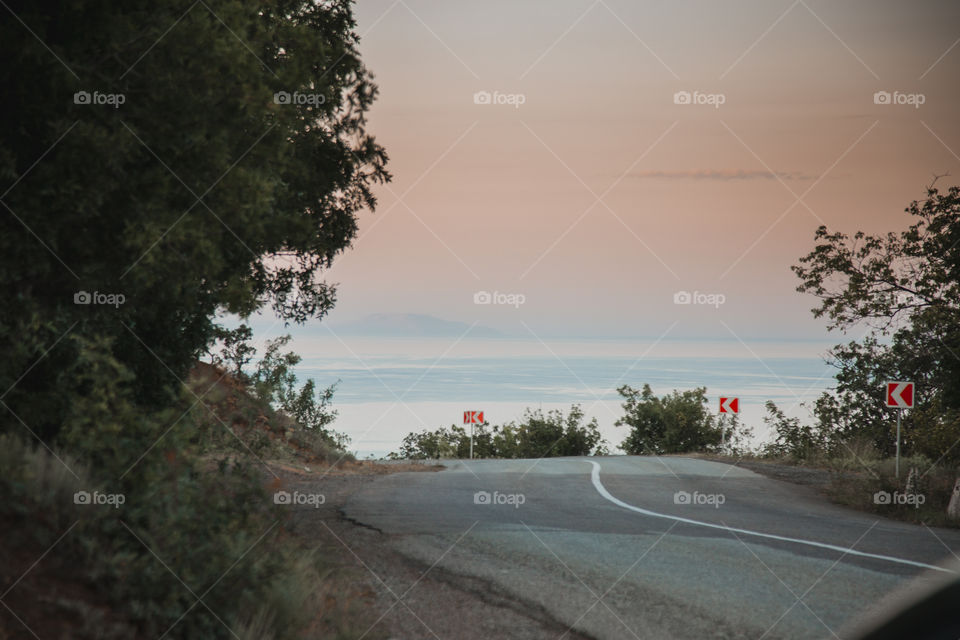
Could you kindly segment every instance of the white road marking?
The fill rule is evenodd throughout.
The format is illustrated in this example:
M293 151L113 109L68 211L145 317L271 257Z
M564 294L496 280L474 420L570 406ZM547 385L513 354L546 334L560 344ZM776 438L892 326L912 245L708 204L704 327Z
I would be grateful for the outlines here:
M788 537L738 528L655 512L631 505L615 497L605 488L600 479L600 466L598 462L587 460L593 467L591 475L592 483L599 494L609 501L621 507L644 515L747 535L816 547L840 552L851 555L876 559L949 573L957 572L938 566L900 558L864 552L849 548L808 540Z

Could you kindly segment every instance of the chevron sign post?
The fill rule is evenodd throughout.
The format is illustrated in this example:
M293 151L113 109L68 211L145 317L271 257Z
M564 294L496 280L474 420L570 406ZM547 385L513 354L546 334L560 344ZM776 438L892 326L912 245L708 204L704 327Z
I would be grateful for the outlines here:
M473 459L473 443L474 431L473 424L482 424L484 421L484 411L464 411L463 416L463 424L470 424L470 459Z
M739 414L739 401L738 397L720 397L720 403L719 410L720 414L727 413ZM725 431L721 431L721 446L725 451Z
M720 397L720 413L739 413L738 397Z
M886 406L896 408L913 408L914 402L914 382L886 382Z
M885 401L886 407L897 408L897 425L896 458L895 468L897 477L899 477L900 438L901 426L901 415L904 408L913 408L914 404L914 382L894 381L896 382L887 382L885 386L886 394Z

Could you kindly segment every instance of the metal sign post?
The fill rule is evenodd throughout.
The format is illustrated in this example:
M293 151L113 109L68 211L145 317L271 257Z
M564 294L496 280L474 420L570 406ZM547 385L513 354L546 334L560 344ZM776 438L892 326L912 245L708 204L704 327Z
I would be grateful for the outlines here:
M474 424L482 424L484 421L484 411L464 411L464 417L463 422L470 425L470 448L469 455L470 459L473 459L474 440Z
M720 397L720 402L719 411L721 414L728 413L739 414L739 397ZM721 426L722 452L726 452L726 430Z
M470 452L469 456L472 461L473 458L474 433L474 426L471 421L470 428Z
M902 412L904 408L913 409L915 397L914 388L914 383L907 381L891 381L886 383L886 389L885 406L897 409L896 451L895 470L896 476L899 480L899 468Z
M896 455L895 470L896 476L899 480L899 470L900 450L901 428L901 419L902 409L898 407L897 412L897 421L896 444Z

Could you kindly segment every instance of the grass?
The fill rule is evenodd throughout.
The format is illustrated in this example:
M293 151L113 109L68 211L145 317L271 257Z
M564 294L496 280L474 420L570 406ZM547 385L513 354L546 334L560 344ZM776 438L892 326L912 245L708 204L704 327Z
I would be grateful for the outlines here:
M901 459L899 478L896 473L896 460L887 458L864 462L863 470L841 474L833 474L831 482L826 491L833 500L841 504L891 518L931 526L960 527L960 522L947 517L947 509L957 475L956 470L934 465L926 458L920 456ZM907 484L912 470L917 480L912 487ZM898 499L905 501L896 505Z
M831 454L820 452L803 459L791 456L770 456L753 453L725 458L734 461L748 461L757 463L756 470L763 471L763 465L785 465L801 469L823 472L818 483L804 479L803 484L815 484L833 502L855 509L902 521L933 526L960 528L960 521L947 517L947 509L959 471L954 467L937 463L923 456L909 456L900 458L900 475L896 475L896 459L882 457L871 443L865 440L852 440L840 446ZM798 481L787 473L770 474L781 479ZM911 470L915 470L915 482L911 488L907 482ZM897 499L903 500L903 504L896 504ZM889 503L884 499L890 495Z

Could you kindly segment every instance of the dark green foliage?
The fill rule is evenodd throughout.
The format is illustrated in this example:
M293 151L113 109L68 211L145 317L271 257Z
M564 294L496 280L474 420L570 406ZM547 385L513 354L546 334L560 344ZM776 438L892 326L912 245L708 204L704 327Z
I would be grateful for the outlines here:
M358 56L349 2L258 2L223 0L187 7L176 1L135 1L118 3L8 3L35 35L12 17L0 23L0 92L4 97L4 126L0 135L0 193L4 193L0 224L0 285L4 302L0 317L0 386L4 391L29 370L3 400L43 438L54 436L84 391L63 373L80 355L76 344L60 337L67 333L89 340L108 335L111 355L133 375L127 382L138 405L161 407L171 403L171 391L215 336L215 313L223 309L245 315L267 303L291 322L321 317L333 304L336 292L318 276L354 237L358 209L373 204L370 184L386 178L384 152L364 130L364 113L377 93ZM126 100L118 107L73 103L76 91L122 94ZM124 294L123 305L73 304L77 291ZM283 91L325 96L321 105L275 104L274 94Z
M241 380L245 377L244 368L253 358L256 352L255 348L248 343L252 337L252 329L244 323L235 329L229 330L222 327L215 327L214 337L222 343L220 353L214 356L214 363L223 367L236 378Z
M584 415L579 405L572 405L566 416L559 410L552 410L544 413L540 410L526 410L522 422L514 428L516 457L531 458L563 456L602 455L606 452L595 418L584 424ZM501 434L506 442L509 434Z
M628 454L660 454L704 451L719 447L722 434L713 414L709 410L706 389L702 387L682 392L675 390L669 395L658 397L654 395L649 385L645 384L640 391L625 385L619 388L618 392L624 399L623 407L625 415L616 422L616 426L629 426L631 431L621 446Z
M215 320L224 311L244 317L268 305L287 322L321 318L335 302L335 289L322 281L323 272L354 238L358 211L375 205L370 186L387 178L385 153L365 131L364 116L377 91L359 58L350 2L215 0L191 5L167 0L31 3L11 0L0 23L0 87L5 125L0 130L0 356L0 435L37 438L84 464L91 484L127 496L121 514L86 515L64 545L79 545L78 562L121 615L135 622L145 637L180 637L224 637L271 602L290 563L277 548L272 504L260 486L259 443L212 416L184 381L195 362L220 337L226 348L222 356L239 375L250 357L247 329L224 333ZM293 366L276 351L256 391L326 434L332 389L295 388L276 364ZM123 96L119 106L74 103L78 91ZM214 462L198 456L214 433L233 448ZM322 96L311 104L278 104L277 91ZM279 614L272 624L276 637L289 637L298 621ZM117 294L112 304L91 303L78 292ZM29 512L29 497L4 501L3 509ZM3 468L4 496L24 483ZM202 606L179 579L205 600Z

